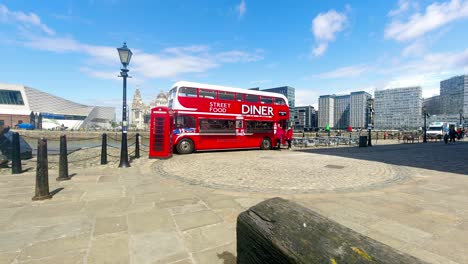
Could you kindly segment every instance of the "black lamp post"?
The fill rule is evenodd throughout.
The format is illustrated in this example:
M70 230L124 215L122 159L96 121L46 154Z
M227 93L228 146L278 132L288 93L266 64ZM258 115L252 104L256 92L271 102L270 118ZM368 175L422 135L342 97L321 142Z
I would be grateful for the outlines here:
M427 143L427 125L426 121L429 116L429 115L425 109L423 109L424 122L423 133L424 131L423 143Z
M127 117L126 110L127 106L126 99L126 88L128 74L129 70L127 68L130 62L132 55L131 50L127 48L125 41L121 48L117 48L119 54L120 60L123 66L121 70L120 75L123 79L123 97L122 120L122 136L121 145L120 162L118 167L125 168L130 167L128 159L127 131L128 126L127 121Z

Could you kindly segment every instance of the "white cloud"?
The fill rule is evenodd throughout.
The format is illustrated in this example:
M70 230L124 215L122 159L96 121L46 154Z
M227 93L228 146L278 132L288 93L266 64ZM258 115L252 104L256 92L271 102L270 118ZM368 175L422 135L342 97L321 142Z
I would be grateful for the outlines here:
M321 13L314 18L312 22L311 30L318 44L314 49L312 53L316 56L322 56L328 47L328 43L334 41L336 37L336 34L344 29L347 22L347 16L343 13L339 13L334 10L331 10L325 13Z
M308 88L296 88L295 91L295 98L296 96L295 105L298 106L303 106L310 105L314 106L315 109L318 109L318 99L319 95L321 95L320 91L318 89Z
M418 12L411 15L406 21L402 21L399 19L394 19L385 27L385 37L389 39L394 39L398 41L405 41L415 39L454 21L468 17L468 0L450 0L452 1L441 3L434 3L426 7L425 12L421 13ZM406 3L406 1L400 1L400 3Z
M232 50L234 51L223 52L216 54L216 57L218 61L223 62L227 62L231 63L236 62L251 62L258 61L263 59L263 56L261 55L262 51L258 51L254 53L249 53L241 51L236 50Z
M388 16L391 17L399 16L404 14L414 9L416 10L419 9L419 4L416 2L412 0L399 0L398 3L398 8L393 10L389 11Z
M19 23L19 26L24 28L36 27L49 35L55 35L54 31L41 22L40 18L34 13L30 13L28 14L21 11L11 11L4 5L0 3L0 22L9 23Z
M314 75L314 77L322 78L326 79L329 78L344 78L357 77L361 75L363 73L367 72L373 68L368 65L363 64L359 64L357 65L347 66L335 69L335 70Z
M244 15L247 9L246 7L246 3L245 0L241 0L240 4L236 6L236 9L238 13L240 19L241 18L244 16Z
M405 57L412 57L421 56L425 53L426 49L426 47L422 40L419 40L409 45L403 49L402 54Z
M320 43L317 47L313 48L313 55L317 57L320 56L322 56L325 52L328 46L328 44L326 43Z
M233 63L258 61L263 59L262 51L258 50L252 53L237 50L233 50L221 52L211 52L209 46L203 45L192 45L194 46L164 48L159 54L147 53L137 49L132 49L134 54L131 63L131 70L147 78L171 78L181 74L190 73L202 73L219 66L224 63ZM23 43L27 46L35 49L61 53L65 53L69 52L87 54L91 64L96 65L96 64L116 67L119 63L116 47L92 45L86 44L70 38L29 36ZM108 72L96 71L88 67L81 70L94 77L110 79Z

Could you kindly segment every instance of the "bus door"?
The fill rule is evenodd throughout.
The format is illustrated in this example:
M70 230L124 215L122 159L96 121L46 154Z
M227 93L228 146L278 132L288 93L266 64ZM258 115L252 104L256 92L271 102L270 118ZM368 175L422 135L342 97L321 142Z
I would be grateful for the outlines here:
M174 121L173 112L166 107L156 107L151 110L150 133L149 158L158 158L163 159L172 157L173 152L172 139L173 127Z

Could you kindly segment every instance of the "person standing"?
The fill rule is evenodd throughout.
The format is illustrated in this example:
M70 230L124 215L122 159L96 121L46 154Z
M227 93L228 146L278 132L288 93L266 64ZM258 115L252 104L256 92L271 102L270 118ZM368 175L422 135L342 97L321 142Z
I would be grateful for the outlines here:
M288 144L288 150L291 149L291 145L293 136L293 129L290 127L289 127L286 134L286 140Z
M276 132L275 137L277 148L277 150L281 150L281 145L284 134L284 133L283 129L282 129L280 124L278 124Z
M449 130L449 135L450 143L453 143L451 142L455 143L456 133L454 126L451 126Z

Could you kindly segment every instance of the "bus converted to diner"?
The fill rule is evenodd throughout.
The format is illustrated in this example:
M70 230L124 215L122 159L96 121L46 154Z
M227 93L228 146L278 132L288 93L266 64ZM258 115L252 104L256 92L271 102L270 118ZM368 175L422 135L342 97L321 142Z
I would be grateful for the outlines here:
M181 81L174 84L169 92L168 103L168 109L173 115L172 145L178 154L187 154L196 151L235 149L271 149L274 142L274 137L278 125L285 128L289 119L289 108L286 97L282 94L260 91Z

